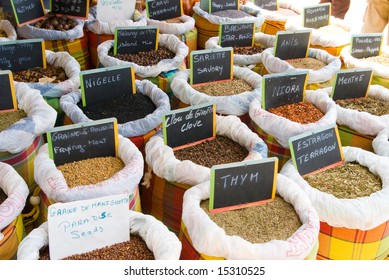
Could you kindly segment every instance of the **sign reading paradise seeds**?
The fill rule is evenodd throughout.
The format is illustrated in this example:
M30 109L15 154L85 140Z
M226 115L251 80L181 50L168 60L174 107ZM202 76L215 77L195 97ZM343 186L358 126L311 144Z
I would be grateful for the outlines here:
M331 98L335 101L345 99L366 97L369 89L372 78L372 69L356 69L340 70L336 73L335 78L334 85L332 88Z
M382 45L383 39L383 34L379 33L372 33L368 34L353 34L351 39L351 43L350 50L352 56L359 59L360 58L365 58L373 56L377 56L381 54Z
M56 14L60 15L64 15L72 17L82 18L83 19L87 19L89 15L89 1L81 0L50 0L50 10Z
M321 4L309 6L303 8L303 25L304 27L317 29L321 27L326 26L330 24L331 8L331 4L329 3L323 3L325 4Z
M282 60L294 59L303 58L307 57L310 43L311 31L305 30L299 31L278 31L276 35L276 41L274 49L274 56L279 58Z
M42 0L9 0L11 4L13 10L16 23L18 26L22 26L27 24L44 18L45 14L44 6Z
M16 97L13 80L13 76L11 71L7 70L3 71L0 71L0 89L1 87L0 96L0 112L12 111L17 110L17 102Z
M146 0L146 10L148 18L158 20L165 20L180 17L184 14L182 2L182 0Z
M158 49L158 44L159 28L151 26L135 26L133 27L118 27L115 29L114 42L114 55L119 54L132 54L140 52L146 52Z
M278 1L276 0L254 0L254 4L260 8L271 11L277 11L278 9Z
M254 46L255 22L243 22L235 23L232 22L220 24L219 31L219 45L222 47L250 47Z

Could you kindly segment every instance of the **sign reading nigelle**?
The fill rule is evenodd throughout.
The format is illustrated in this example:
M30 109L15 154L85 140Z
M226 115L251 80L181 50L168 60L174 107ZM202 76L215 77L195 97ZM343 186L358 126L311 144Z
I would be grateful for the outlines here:
M251 47L254 45L255 23L253 22L243 22L235 23L226 23L220 24L219 31L219 45L222 47Z
M89 1L81 0L50 0L50 10L56 14L70 16L85 19L87 19L89 14Z
M279 58L283 60L302 58L307 57L310 41L311 31L305 30L301 30L299 31L278 31L276 35L276 42L274 50L274 55Z
M0 112L10 111L17 110L17 102L16 97L13 80L13 76L11 71L7 70L3 71L0 71L0 89L1 87L0 96Z
M356 58L365 58L373 56L377 56L380 55L382 46L383 36L381 33L372 33L368 34L353 34L351 40L351 48L350 46L351 55Z
M57 127L50 129L47 133L47 139L50 158L53 159L56 166L71 162L98 157L117 157L118 141L118 131L116 118L107 118L102 120L86 122L77 124Z
M120 194L93 199L83 200L65 203L57 203L53 204L48 207L48 224L50 259L55 260L62 259L77 254L85 253L90 251L130 240L129 223L129 198L127 194Z
M192 106L182 109L173 110L163 116L162 127L163 131L164 143L172 148L181 148L199 143L206 140L216 137L216 104L203 104L196 106Z
M159 28L151 26L136 26L132 27L117 27L115 31L114 40L114 55L119 54L131 54L141 52L147 52L153 50L157 50L158 44Z
M40 19L44 18L45 14L44 6L42 0L9 0L11 4L14 14L16 23L19 27L24 25Z
M146 10L147 14L150 19L161 20L165 20L180 17L184 14L183 9L182 0L147 0L146 3Z
M213 213L229 210L244 208L268 202L275 198L276 184L276 178L278 170L278 159L274 157L260 160L218 165L211 167L211 178L209 210Z
M338 165L343 163L344 157L339 136L338 130L336 125L331 126L313 130L290 138L289 141L289 145L293 162L296 168L301 176L318 172Z
M278 1L276 0L254 0L254 4L260 8L271 11L277 11L278 9Z
M332 92L331 97L334 101L339 100L353 98L359 98L367 96L369 87L372 79L372 69L349 69L347 70L340 70L336 73L334 85L332 88Z
M303 16L304 14L303 22L303 26L308 28L312 28L316 29L330 24L331 8L331 4L329 3L323 3L325 4L321 4L310 6L304 7L303 10Z

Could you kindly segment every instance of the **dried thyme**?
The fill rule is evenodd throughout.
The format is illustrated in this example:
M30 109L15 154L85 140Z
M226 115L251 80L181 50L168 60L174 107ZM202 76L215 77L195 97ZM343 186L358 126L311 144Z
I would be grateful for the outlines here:
M234 95L248 91L252 91L253 89L245 80L241 79L232 79L234 80L213 83L196 86L195 89L200 92L204 93L211 96L229 96Z
M4 112L0 113L0 132L8 128L16 122L28 116L27 115L23 110L17 110L15 111Z
M355 98L339 100L335 101L337 102L335 103L344 108L351 109L372 114L372 115L381 116L389 114L389 102L380 100L367 96L368 97L359 98Z

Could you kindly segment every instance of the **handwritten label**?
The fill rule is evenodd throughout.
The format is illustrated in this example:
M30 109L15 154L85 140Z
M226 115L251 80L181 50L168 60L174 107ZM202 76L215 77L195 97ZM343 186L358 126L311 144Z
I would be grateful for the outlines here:
M16 23L18 26L22 26L31 22L44 18L45 14L44 6L41 0L10 0L14 14Z
M130 240L129 221L129 198L127 194L122 194L102 197L94 199L82 200L66 203L57 203L53 204L48 207L48 223L49 241L50 259L55 260L62 259L72 255L85 253L90 251Z
M278 1L276 0L254 0L254 4L260 8L271 11L277 11L278 9Z
M383 39L383 35L379 33L372 33L370 34L356 34L352 35L351 41L351 45L350 49L351 51L351 55L356 58L365 58L373 56L377 56L381 54L382 43Z
M57 127L50 129L47 133L47 139L50 157L57 166L70 162L99 157L117 157L117 152L118 134L116 118L109 118L96 121L93 121L76 124Z
M0 69L5 70L9 70L13 72L17 72L25 70L36 67L41 67L46 68L46 57L44 43L44 39L31 39L27 40L22 40L12 41L0 42Z
M50 5L51 11L57 14L70 16L79 18L86 19L88 18L89 10L89 1L81 0L51 0ZM101 0L99 0L100 3Z
M107 22L115 20L125 20L132 19L134 14L135 8L136 0L98 0L96 7L96 17L98 20Z
M146 9L147 15L150 19L161 20L165 20L180 17L184 14L182 2L182 0L147 0L146 3Z
M183 109L173 110L163 116L162 126L163 130L164 143L172 148L183 147L190 144L195 144L201 141L212 138L216 136L216 104L203 104L196 106L191 106Z
M289 104L297 103L304 100L305 86L307 81L307 77L308 71L299 71L292 74L285 73L264 75L262 79L262 108L266 110Z
M312 28L316 29L325 26L329 25L330 21L331 11L331 4L329 3L324 3L322 4L315 5L311 6L308 6L303 8L303 26L308 28Z
M365 97L367 96L372 77L372 69L351 69L347 70L340 70L336 73L334 85L332 91L331 98L336 101L336 100Z
M11 71L7 70L3 71L0 71L0 89L1 87L0 96L0 111L4 111L17 110L17 102L16 97L13 80L13 76Z
M141 52L145 52L158 49L158 44L159 28L150 26L144 26L138 27L120 27L116 28L115 32L114 43L114 55L119 54L131 54Z
M307 31L278 31L276 35L276 42L274 51L274 55L279 58L283 60L302 58L307 57L310 41L311 31Z
M205 50L193 51L190 54L190 83L191 85L217 81L230 80L233 78L233 49L230 47L226 48L214 49Z
M219 212L229 210L244 208L267 202L275 198L276 184L276 178L278 170L278 159L274 157L260 160L218 165L211 167L211 180L209 209L211 213Z
M228 23L220 24L219 31L219 45L222 47L251 47L254 45L255 23L253 22L241 22L237 23Z
M136 88L134 71L133 67L127 66L117 66L113 67L109 67L90 70L81 71L80 75L82 99L82 106L85 106L119 97L125 93L132 94L136 93Z
M289 145L293 162L298 171L302 176L313 173L341 164L344 159L342 148L340 142L337 126L335 125L314 130L289 138Z
M201 9L209 13L214 13L219 11L230 10L239 10L239 1L237 0L200 0L200 5Z

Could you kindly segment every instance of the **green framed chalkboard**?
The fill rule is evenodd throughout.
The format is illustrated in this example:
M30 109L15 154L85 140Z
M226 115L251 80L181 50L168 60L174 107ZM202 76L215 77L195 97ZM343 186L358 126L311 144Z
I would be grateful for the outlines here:
M0 86L1 90L0 91L0 112L10 111L17 110L17 102L16 95L14 87L13 78L12 72L8 70L3 70L5 71L0 71Z
M351 37L350 52L353 57L358 58L365 58L373 56L377 56L381 54L383 38L383 33L369 33L367 34L353 34Z
M158 49L159 28L155 26L131 26L127 27L118 27L115 29L114 42L114 55L119 54L131 54L141 52L145 52Z
M64 15L83 19L87 19L89 15L89 1L83 0L50 0L50 10L56 14L60 15Z
M11 4L14 14L16 23L18 26L22 26L27 24L38 20L44 18L45 14L44 5L42 1L43 0L9 0Z
M276 40L274 50L274 56L275 56L283 60L303 58L307 57L310 43L311 31L307 30L298 30L296 31L278 31L276 34Z
M321 27L326 26L330 24L331 10L331 3L324 3L322 4L315 5L309 6L307 6L303 8L303 25L304 27L317 29Z
M340 70L336 72L334 84L332 88L331 98L335 101L344 99L366 97L367 97L373 74L371 68L357 68L355 69Z
M148 17L148 18L158 20L165 20L180 17L184 14L182 0L146 0L146 13Z
M251 47L254 45L255 23L253 22L242 22L237 23L231 22L219 24L219 45L222 47Z

